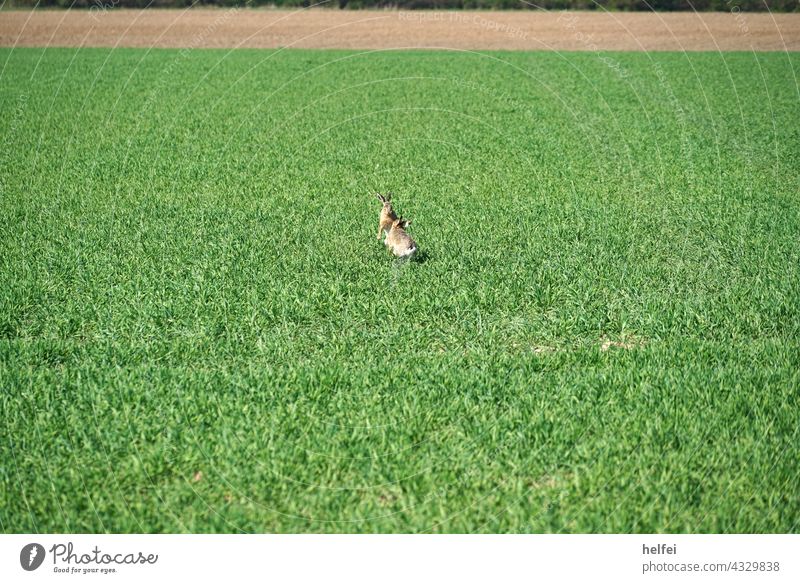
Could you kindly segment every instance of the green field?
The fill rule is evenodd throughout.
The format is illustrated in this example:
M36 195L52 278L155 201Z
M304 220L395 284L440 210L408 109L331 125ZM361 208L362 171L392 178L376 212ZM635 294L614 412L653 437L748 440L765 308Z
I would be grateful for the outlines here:
M6 532L351 532L797 532L800 528L800 106L797 54L538 53L1 49L0 100L0 528ZM395 261L375 239L379 207L373 192L391 191L422 251L416 261Z

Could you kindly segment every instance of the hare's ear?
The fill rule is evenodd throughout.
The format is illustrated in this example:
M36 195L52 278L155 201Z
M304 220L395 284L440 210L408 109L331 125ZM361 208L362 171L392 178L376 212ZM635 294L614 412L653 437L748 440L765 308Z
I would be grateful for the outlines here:
M401 227L406 228L413 222L409 219L405 219L404 217L401 221Z
M384 203L388 200L386 198L379 193L376 193L376 196L378 200L382 203Z
M391 200L391 198L393 195L393 193L389 192L386 194L386 198L385 198L387 202Z

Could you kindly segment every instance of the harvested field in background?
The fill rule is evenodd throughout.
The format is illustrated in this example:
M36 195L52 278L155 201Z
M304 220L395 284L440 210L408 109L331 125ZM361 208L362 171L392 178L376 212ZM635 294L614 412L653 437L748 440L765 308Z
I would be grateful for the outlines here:
M416 12L390 11L276 10L231 9L74 11L4 11L0 20L0 46L60 46L194 48L336 48L351 49L440 48L479 50L542 50L699 51L738 50L779 51L800 49L800 14L654 13L420 11Z

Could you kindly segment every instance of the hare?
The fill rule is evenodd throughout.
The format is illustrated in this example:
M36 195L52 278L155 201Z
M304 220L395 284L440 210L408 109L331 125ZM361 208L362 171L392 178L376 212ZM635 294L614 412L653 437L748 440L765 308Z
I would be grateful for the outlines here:
M415 242L405 230L412 222L408 219L396 218L392 223L384 243L392 252L396 257L403 258L409 258L418 250Z
M378 233L377 234L377 240L381 240L382 234L388 235L393 222L397 220L398 218L392 207L390 200L391 193L388 193L385 197L378 193L376 195L378 199L383 205L380 213Z

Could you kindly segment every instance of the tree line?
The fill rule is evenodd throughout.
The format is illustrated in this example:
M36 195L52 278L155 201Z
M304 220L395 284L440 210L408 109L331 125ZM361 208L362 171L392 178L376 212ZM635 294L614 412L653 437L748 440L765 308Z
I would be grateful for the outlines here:
M800 0L330 0L320 6L343 9L392 8L408 10L419 9L481 9L504 10L518 9L537 10L541 9L554 10L570 9L577 10L650 11L692 11L751 12L762 11L785 12L800 12ZM167 7L180 8L192 5L205 6L268 6L294 8L317 5L320 1L308 0L38 0L11 0L10 5L20 7L49 7L103 9L120 8Z

